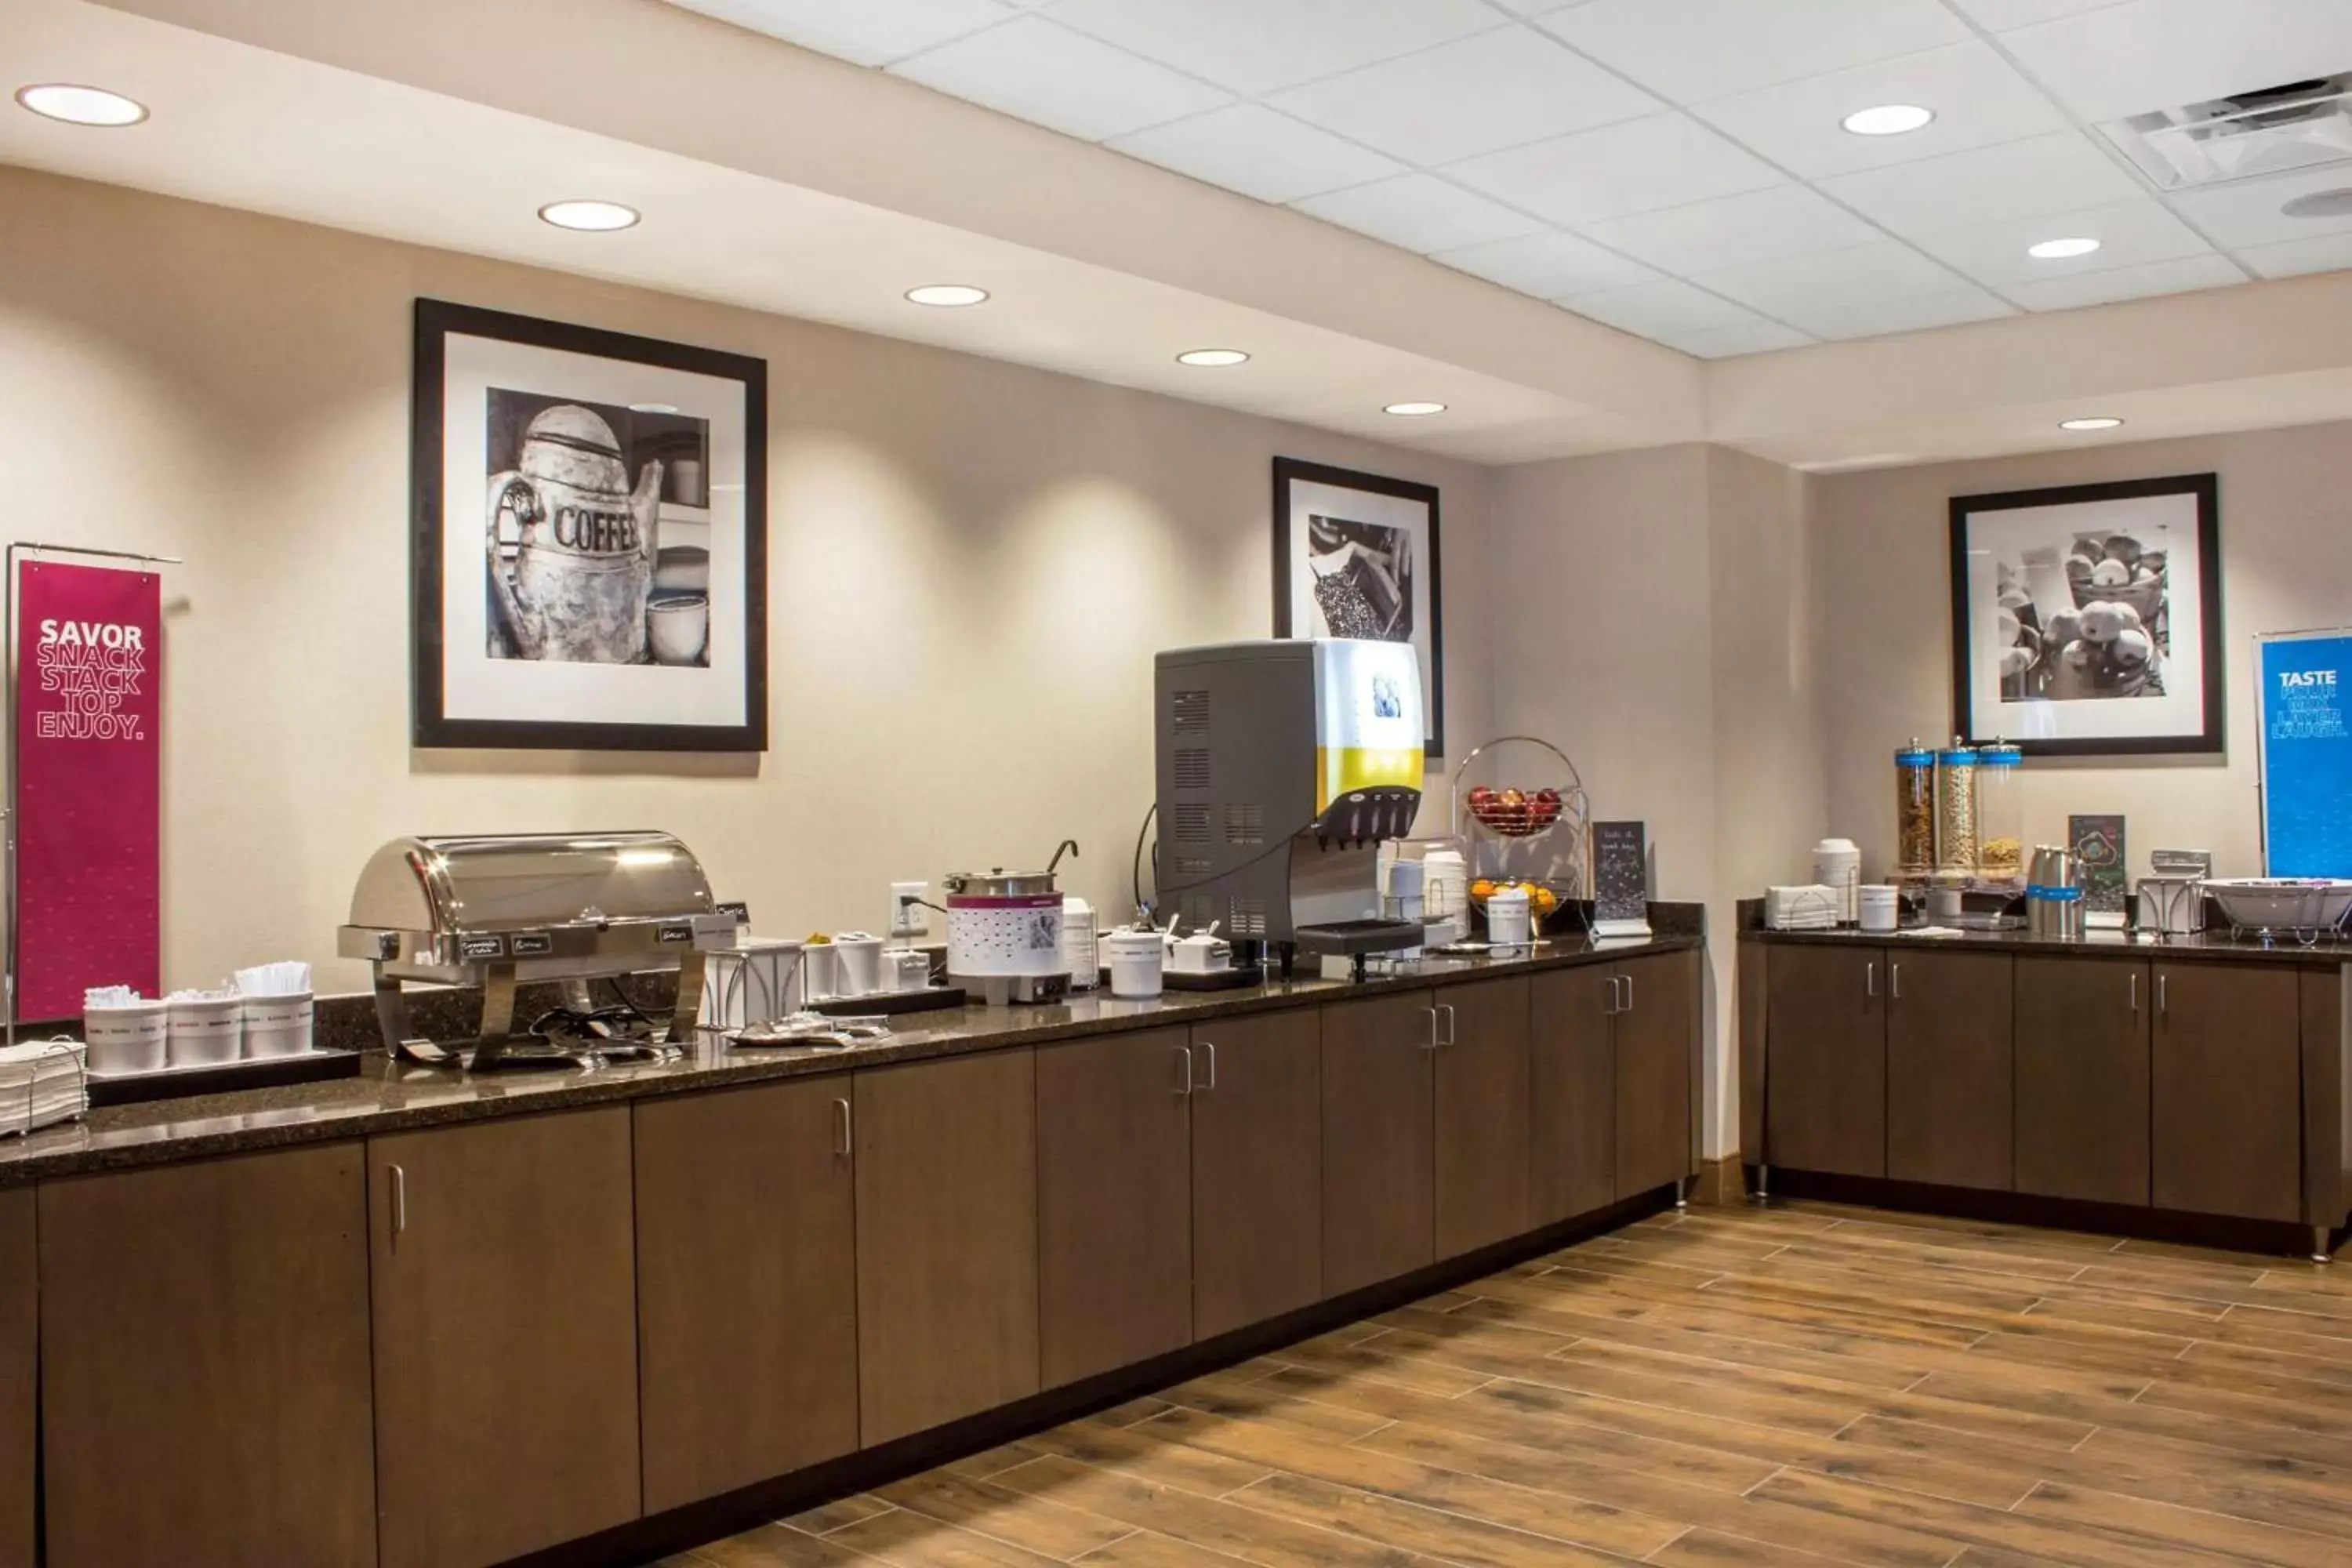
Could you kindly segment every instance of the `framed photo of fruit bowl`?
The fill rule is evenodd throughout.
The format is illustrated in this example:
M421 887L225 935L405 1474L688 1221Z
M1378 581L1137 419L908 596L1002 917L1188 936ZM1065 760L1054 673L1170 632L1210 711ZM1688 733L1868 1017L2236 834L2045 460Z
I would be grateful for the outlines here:
M2217 475L2209 473L1958 498L1950 501L1954 733L1976 741L2011 741L2029 755L2112 755L2220 752L2225 748Z

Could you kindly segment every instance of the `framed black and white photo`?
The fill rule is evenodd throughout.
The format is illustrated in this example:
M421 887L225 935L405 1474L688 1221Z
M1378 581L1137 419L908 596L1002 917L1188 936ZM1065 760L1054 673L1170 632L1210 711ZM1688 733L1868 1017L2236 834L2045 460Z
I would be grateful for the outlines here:
M423 299L416 300L412 451L415 744L420 746L759 752L766 749L765 361L754 358Z
M2221 752L2225 747L2217 476L2210 473L1959 498L1950 500L1954 731L1966 738L2014 741L2029 756Z
M1419 659L1428 731L1424 757L1433 762L1444 756L1444 672L1439 565L1439 493L1435 487L1277 457L1274 462L1276 636L1283 637L1350 637L1411 643Z

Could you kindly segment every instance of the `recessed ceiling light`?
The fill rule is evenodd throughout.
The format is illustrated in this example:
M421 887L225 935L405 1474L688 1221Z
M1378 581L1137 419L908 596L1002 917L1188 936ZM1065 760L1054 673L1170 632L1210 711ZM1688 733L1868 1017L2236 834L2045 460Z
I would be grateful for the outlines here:
M566 200L549 204L539 209L538 216L551 225L570 230L592 232L612 232L634 226L640 221L640 214L635 209L623 204L601 200Z
M2352 216L2352 187L2341 187L2304 194L2289 200L2280 208L2283 216L2294 218L2330 218Z
M1407 401L1385 405L1383 412L1389 415L1402 417L1416 417L1433 416L1444 412L1448 406L1444 403L1427 401Z
M2090 416L2062 420L2058 426L2061 429L2072 432L2088 432L2102 431L2118 427L2126 424L2123 418L2112 416Z
M1247 362L1250 356L1246 352L1231 349L1201 349L1180 353L1177 357L1178 363L1190 366L1207 367L1221 367L1237 365Z
M919 287L907 291L905 298L914 303L929 307L954 308L978 305L990 298L988 290L971 285L942 284Z
M673 404L656 402L631 403L628 406L631 412L648 415L670 416L680 413L680 407Z
M2101 249L2102 241L2091 237L2063 237L2036 243L2029 247L2028 256L2039 259L2065 259L2087 255Z
M148 109L133 100L102 89L73 84L36 84L20 88L14 97L26 110L48 119L79 125L96 127L120 127L136 124L148 118Z
M1904 104L1887 104L1863 109L1848 115L1841 122L1843 129L1853 134L1867 136L1888 136L1906 133L1919 130L1933 121L1935 112L1924 107Z

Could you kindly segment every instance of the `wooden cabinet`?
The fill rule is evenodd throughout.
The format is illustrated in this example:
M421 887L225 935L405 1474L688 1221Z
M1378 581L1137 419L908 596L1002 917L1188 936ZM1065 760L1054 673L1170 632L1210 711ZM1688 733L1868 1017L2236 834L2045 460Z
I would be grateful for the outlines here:
M1192 1332L1199 1342L1310 1305L1323 1298L1322 1033L1320 1010L1304 1007L1195 1026L1189 1037L1195 1061L1194 1090L1190 1099L1192 1247Z
M2296 972L2284 965L2158 963L2153 968L2151 1202L2159 1207L2293 1223L2303 1217L2300 986Z
M1445 986L1435 993L1444 1044L1433 1056L1433 1159L1434 1251L1438 1258L1454 1258L1529 1229L1530 1032L1528 980L1524 976Z
M369 1141L371 1263L382 1558L386 1568L464 1568L494 1563L625 1522L641 1511L630 1110L615 1106L392 1135ZM300 1561L281 1548L255 1560Z
M2015 1179L2017 1191L2032 1194L2142 1205L2150 1202L2150 976L2146 963L2021 954L2015 962Z
M37 1302L34 1187L0 1188L0 1568L34 1568L37 1560Z
M1433 1261L1433 1062L1439 1023L1430 993L1415 991L1335 1004L1323 1008L1323 1292L1329 1298L1402 1275Z
M1616 989L1612 1019L1615 1117L1614 1193L1621 1200L1683 1181L1692 1173L1696 1153L1692 1107L1698 1016L1699 954L1681 953L1631 959L1612 968Z
M1055 1387L1184 1347L1192 1338L1191 1089L1202 1074L1186 1030L1176 1028L1039 1047L1035 1064L1039 1347L1042 1384Z
M862 1440L868 1447L1031 1395L1040 1389L1034 1052L1024 1048L862 1070L855 1078L858 1352Z
M1885 1022L1886 1175L1893 1180L1992 1190L2012 1187L2014 1139L2013 961L2010 955L1916 949L1889 952Z
M369 1352L369 1266L362 1147L341 1143L48 1182L38 1190L41 1386L47 1563L55 1568L228 1568L260 1563L364 1566L378 1560ZM31 1193L0 1194L21 1224ZM30 1484L29 1455L0 1474ZM17 1230L11 1258L21 1258L29 1231ZM0 1283L0 1324L13 1315Z
M1766 1163L1801 1170L1870 1177L1886 1174L1886 955L1875 948L1790 944L1770 949L1769 966Z
M1595 965L1551 971L1530 976L1529 1182L1531 1227L1555 1224L1606 1207L1614 1199L1617 1104L1612 1015L1615 973Z
M698 1095L643 1100L634 1106L638 1326L644 1503L648 1513L682 1506L853 1451L859 1446L855 1198L850 1079L845 1073Z

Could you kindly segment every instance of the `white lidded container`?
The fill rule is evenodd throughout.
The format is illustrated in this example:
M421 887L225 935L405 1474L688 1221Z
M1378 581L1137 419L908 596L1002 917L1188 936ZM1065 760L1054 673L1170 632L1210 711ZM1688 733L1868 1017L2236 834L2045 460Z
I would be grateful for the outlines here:
M838 967L835 983L842 996L860 997L877 994L885 989L882 978L883 939L863 931L836 932L831 945Z
M1524 887L1512 887L1498 890L1489 897L1485 906L1488 940L1491 947L1514 948L1528 945L1532 936L1530 899Z
M245 1058L278 1058L309 1053L313 1048L314 1006L310 992L280 995L245 995L242 999Z
M1151 930L1136 931L1123 930L1105 934L1098 940L1109 974L1109 991L1114 997L1127 999L1149 999L1162 994L1162 969L1165 943L1163 933Z
M1896 931L1900 924L1899 889L1893 884L1865 884L1856 889L1861 929L1865 931L1882 934Z
M170 1067L213 1066L229 1064L240 1059L243 1047L244 998L238 994L211 995L191 994L171 997L167 1003L167 1060Z
M109 1075L156 1071L167 1066L167 1005L163 1000L140 1001L118 1006L87 1006L83 1017L89 1071Z
M1823 838L1813 848L1813 882L1830 888L1834 895L1837 923L1845 927L1856 924L1860 919L1859 898L1861 856L1858 847L1849 838Z

